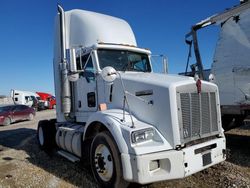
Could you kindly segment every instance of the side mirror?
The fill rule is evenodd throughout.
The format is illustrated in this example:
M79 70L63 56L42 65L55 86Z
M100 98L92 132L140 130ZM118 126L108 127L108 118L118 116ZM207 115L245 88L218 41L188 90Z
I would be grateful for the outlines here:
M67 59L69 63L69 72L68 77L69 81L73 82L78 80L79 78L79 73L77 73L77 69L76 56L76 52L74 48L71 48L66 50L67 58Z
M162 58L163 64L164 74L168 74L168 66L167 57L165 56L163 56L163 60Z
M104 81L108 82L109 83L113 82L117 77L117 72L113 67L109 66L108 66L104 68L103 67L101 74L102 77Z
M67 58L67 59L69 63L69 68L70 72L77 72L76 57L76 50L73 48L68 49L66 50Z

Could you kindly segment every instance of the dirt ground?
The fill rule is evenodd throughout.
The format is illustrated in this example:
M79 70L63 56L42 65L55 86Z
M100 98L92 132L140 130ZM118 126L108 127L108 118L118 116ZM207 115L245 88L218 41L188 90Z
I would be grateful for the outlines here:
M55 110L48 110L46 111L38 112L36 117L32 122L26 121L16 123L6 127L0 126L0 188L15 187L37 187L59 188L70 187L98 187L93 178L90 170L80 164L75 164L70 162L54 153L49 155L39 149L36 138L36 132L37 124L40 119L49 119L55 117ZM161 188L176 187L180 188L193 187L197 188L204 187L229 187L250 187L250 125L244 125L226 133L227 143L227 147L230 151L230 154L225 162L221 163L201 172L195 174L182 180L166 181L153 184L146 186L152 188Z

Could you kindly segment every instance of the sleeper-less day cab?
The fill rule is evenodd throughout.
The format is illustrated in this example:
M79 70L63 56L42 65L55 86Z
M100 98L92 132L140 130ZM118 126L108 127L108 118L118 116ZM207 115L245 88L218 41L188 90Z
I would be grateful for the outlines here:
M40 121L37 132L39 143L42 149L50 149L55 144L59 147L58 153L72 161L86 160L90 162L93 174L97 182L103 187L127 187L130 181L144 184L166 180L182 178L202 170L225 160L225 138L221 126L218 90L217 86L211 83L181 76L154 73L150 63L151 52L146 49L138 48L134 34L128 23L121 19L93 12L82 10L73 10L64 12L59 5L55 28L54 71L57 119Z

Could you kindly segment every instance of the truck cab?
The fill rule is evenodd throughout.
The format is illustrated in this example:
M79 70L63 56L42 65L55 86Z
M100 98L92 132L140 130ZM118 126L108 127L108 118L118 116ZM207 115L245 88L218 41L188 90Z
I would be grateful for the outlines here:
M43 108L51 109L55 109L56 105L56 101L55 97L48 93L40 92L36 92L36 93L39 97L40 102L43 103L44 108L43 106Z
M13 100L15 105L16 104L20 104L28 106L33 108L37 110L38 106L38 98L37 100L38 95L37 94L33 92L27 91L16 90L12 89L10 95L10 96Z
M137 47L136 39L132 30L128 23L121 19L101 14L83 10L73 10L65 12L59 5L56 20L54 59L55 92L57 101L56 110L57 116L56 120L45 120L39 122L37 131L39 144L42 149L49 149L55 145L59 148L59 154L74 162L80 160L89 161L95 179L103 187L127 187L130 182L145 184L158 181L182 178L202 170L225 160L225 137L221 126L218 89L216 85L197 79L174 75L154 73L151 63L151 54L149 50Z

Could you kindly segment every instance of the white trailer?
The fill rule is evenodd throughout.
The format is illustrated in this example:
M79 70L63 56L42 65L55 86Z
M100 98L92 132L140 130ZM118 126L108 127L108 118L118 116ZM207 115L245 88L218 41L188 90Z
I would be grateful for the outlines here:
M127 187L130 181L144 184L166 180L183 178L221 162L225 160L225 138L221 125L218 88L215 84L182 76L153 73L150 60L151 53L148 49L138 48L134 34L128 23L121 19L93 12L82 10L71 10L66 12L59 6L55 23L54 71L55 91L57 103L56 108L57 120L44 120L39 122L37 132L39 144L42 149L47 150L57 146L59 154L74 162L81 160L89 162L94 176L98 183L103 187Z
M192 27L192 31L186 36L188 37L192 36L196 58L198 73L200 77L208 80L218 85L220 93L222 120L223 128L228 130L236 126L242 125L245 117L249 115L250 109L250 34L250 1L242 1L240 5L234 7L220 14L217 14L202 21L193 26ZM196 32L200 29L215 24L220 25L220 32L216 46L212 66L211 64L210 76L206 78L202 63L198 45L198 41Z

